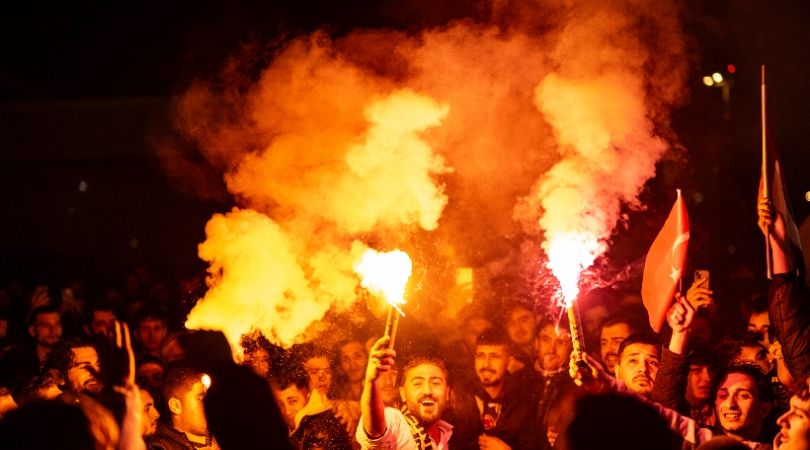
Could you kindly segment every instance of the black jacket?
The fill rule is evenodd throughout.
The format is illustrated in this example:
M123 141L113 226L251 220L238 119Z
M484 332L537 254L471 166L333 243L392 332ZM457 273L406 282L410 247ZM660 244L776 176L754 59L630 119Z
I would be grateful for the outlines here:
M536 408L529 393L529 387L521 383L507 374L503 394L497 398L491 400L480 385L454 391L454 402L452 410L448 414L447 421L453 424L453 434L449 443L449 447L454 450L479 449L478 439L479 435L484 434L498 438L506 443L514 450L532 450L537 448L536 431L532 429L536 414ZM501 406L493 427L485 431L476 397L484 402L497 403Z
M168 425L161 423L154 435L150 436L146 441L147 449L152 450L195 450L194 446L184 433L181 432Z
M662 357L660 366L656 378L651 396L651 400L668 408L676 411L685 416L690 416L690 405L685 399L686 390L688 381L689 365L688 355L682 355L671 352L668 348L664 348L662 352Z
M776 339L780 342L784 359L787 367L796 381L805 380L810 373L810 301L804 279L800 271L787 274L774 275L769 288L769 315Z

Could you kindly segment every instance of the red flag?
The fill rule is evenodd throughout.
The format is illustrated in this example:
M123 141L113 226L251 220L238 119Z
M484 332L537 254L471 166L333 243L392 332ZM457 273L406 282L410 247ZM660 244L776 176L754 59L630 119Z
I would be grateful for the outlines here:
M685 204L678 189L677 199L666 221L647 254L643 275L641 294L644 305L647 309L651 327L658 333L665 321L667 311L673 299L676 287L684 270L689 238L689 223Z

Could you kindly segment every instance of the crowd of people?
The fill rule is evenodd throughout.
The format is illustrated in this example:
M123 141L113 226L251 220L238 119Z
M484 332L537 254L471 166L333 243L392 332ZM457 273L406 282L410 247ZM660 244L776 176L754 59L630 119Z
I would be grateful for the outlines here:
M127 296L147 285L145 272L134 272L125 291L110 291L99 300L87 300L82 286L74 283L55 296L43 285L25 295L23 289L5 289L0 306L0 447L11 449L202 449L292 448L299 449L478 449L483 450L578 449L777 448L782 450L810 448L810 334L810 307L800 259L784 238L782 221L763 200L759 206L760 226L772 239L774 275L769 289L740 305L745 322L735 333L720 335L712 308L714 292L702 277L674 297L663 331L652 333L643 307L633 299L588 304L581 312L587 352L574 352L567 317L520 301L508 305L496 316L471 307L461 313L457 336L429 336L417 342L391 344L390 338L356 331L282 348L257 331L242 337L235 360L232 347L219 332L184 330L182 323L190 305L174 300L165 286L142 296ZM426 334L426 328L413 328L408 334Z

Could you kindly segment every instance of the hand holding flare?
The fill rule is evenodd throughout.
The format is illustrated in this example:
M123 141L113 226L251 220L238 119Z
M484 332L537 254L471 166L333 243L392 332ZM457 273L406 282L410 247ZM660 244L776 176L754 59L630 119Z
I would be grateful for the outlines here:
M382 297L389 303L390 307L386 324L385 336L390 338L388 349L393 347L400 316L405 316L399 305L404 305L405 287L410 276L412 268L412 263L408 254L400 250L395 250L388 252L378 252L369 248L362 256L360 260L355 266L355 271L362 276L361 286L367 289L374 294Z

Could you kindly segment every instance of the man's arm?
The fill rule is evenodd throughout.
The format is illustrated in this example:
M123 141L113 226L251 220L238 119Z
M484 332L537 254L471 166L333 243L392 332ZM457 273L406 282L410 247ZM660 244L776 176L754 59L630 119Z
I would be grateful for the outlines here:
M362 426L368 437L375 440L385 433L387 427L385 418L384 405L380 391L379 381L380 375L393 369L396 355L393 349L388 349L389 337L381 337L371 348L361 399Z
M671 430L677 433L687 442L697 445L710 439L713 435L710 429L700 428L694 420L675 411L645 398L629 389L620 381L615 380L605 374L598 362L587 355L583 355L591 370L586 372L576 364L575 354L573 352L569 368L569 373L576 384L590 393L615 392L631 396L654 407L667 422Z
M687 353L688 341L691 330L691 325L695 310L690 300L678 297L667 314L667 320L672 331L672 335L668 348L663 351L661 363L651 396L652 401L679 412L688 415L689 407L684 398L686 390L689 367ZM705 289L693 284L686 297L700 295Z
M787 244L784 220L779 213L775 212L768 200L760 197L758 205L758 224L762 232L770 238L772 253L773 271L774 275L769 287L769 314L776 339L780 344L785 363L794 379L803 381L810 373L810 304L807 299L808 295L804 280L801 254L794 258L799 268L792 268L790 254L792 248Z

